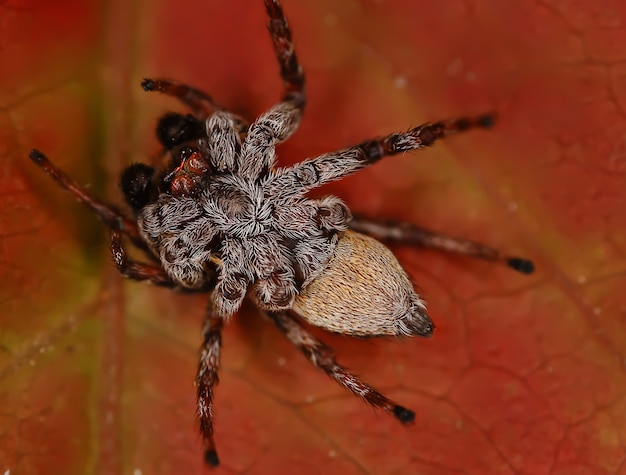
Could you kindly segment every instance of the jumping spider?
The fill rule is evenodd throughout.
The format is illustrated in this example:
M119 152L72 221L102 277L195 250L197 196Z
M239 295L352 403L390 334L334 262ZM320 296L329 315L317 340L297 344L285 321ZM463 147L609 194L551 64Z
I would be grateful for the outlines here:
M169 163L153 166L137 163L122 172L120 183L126 202L132 210L132 218L95 198L55 166L40 151L32 150L29 157L74 197L92 209L111 230L111 250L118 269L126 277L176 289L210 292L197 375L197 411L207 464L219 465L213 434L213 388L217 384L222 327L248 296L313 363L343 386L375 407L384 409L405 425L414 421L414 412L393 402L340 366L330 348L310 334L295 316L327 330L353 336L431 336L435 328L404 270L388 248L373 238L435 248L504 263L523 274L533 272L533 264L528 260L507 256L494 249L469 241L456 239L405 223L352 217L347 205L334 195L315 200L305 197L308 191L373 164L384 157L427 147L445 136L475 127L491 127L493 119L489 115L430 123L313 158L287 168L275 168L275 146L295 133L305 108L304 77L279 0L263 0L270 21L268 26L284 87L282 100L251 123L218 106L208 95L192 87L162 79L142 81L145 91L157 91L177 98L192 111L187 115L168 113L159 120L156 133ZM153 263L139 263L126 256L122 235L146 253Z

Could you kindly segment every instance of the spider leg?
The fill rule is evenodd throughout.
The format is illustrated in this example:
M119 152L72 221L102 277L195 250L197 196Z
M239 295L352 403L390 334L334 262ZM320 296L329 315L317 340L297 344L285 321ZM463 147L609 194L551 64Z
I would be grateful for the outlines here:
M116 207L106 204L94 197L84 188L58 168L40 151L33 149L29 155L30 159L43 170L60 186L68 192L77 200L85 205L89 208L109 227L113 230L118 230L130 237L133 242L141 248L145 250L145 244L139 234L137 223L133 220L127 218Z
M415 412L397 404L380 393L370 386L360 380L345 368L337 363L333 350L312 335L287 312L265 313L274 321L277 326L294 345L298 347L313 364L322 370L339 384L367 402L375 408L381 408L392 415L403 424L408 424L413 422L415 418Z
M112 228L111 233L111 250L116 266L121 274L130 279L140 281L147 281L155 285L163 286L173 288L177 286L169 277L161 267L135 261L129 258L123 245L121 232Z
M291 167L282 173L295 176L294 180L301 183L298 193L303 193L329 182L340 179L352 173L375 163L384 157L424 148L433 145L435 141L456 133L462 132L472 128L489 128L494 124L494 118L491 114L469 118L465 117L424 124L411 129L406 132L391 134L385 137L365 141L360 144L304 161ZM310 178L303 181L302 177Z
M238 159L238 174L249 181L257 179L269 171L273 166L276 158L275 145L284 141L296 131L302 117L302 108L296 100L288 99L277 104L264 113L251 124L242 146L241 153Z
M285 89L285 100L294 100L298 103L300 108L304 108L305 102L304 90L305 78L303 70L297 59L294 45L292 41L291 32L281 6L278 0L265 0L265 5L267 13L270 18L268 25L276 57L279 63L281 77L283 81Z
M491 261L504 263L520 273L529 274L534 271L534 263L527 259L507 255L498 250L473 241L456 238L429 230L409 223L391 220L371 219L356 215L348 224L349 228L362 233L367 234L381 241L389 241L423 247L427 247L452 253L460 254Z
M272 168L275 160L274 146L288 139L298 128L306 102L306 98L304 90L305 78L303 70L298 62L289 27L281 6L278 0L265 0L265 5L269 20L268 27L272 41L275 54L278 61L285 90L282 101L271 108L251 124L246 136L239 159L239 174L245 178L255 180Z
M216 450L213 434L213 389L219 381L218 373L221 343L221 332L223 324L223 320L217 313L210 302L203 326L203 343L201 347L198 370L196 378L197 394L197 412L204 449L204 461L211 466L219 466L219 460Z
M204 119L211 115L215 110L222 110L222 107L215 102L209 95L198 89L188 85L179 83L164 79L154 79L146 78L140 83L143 89L148 92L153 91L157 91L176 98L191 109L198 119Z

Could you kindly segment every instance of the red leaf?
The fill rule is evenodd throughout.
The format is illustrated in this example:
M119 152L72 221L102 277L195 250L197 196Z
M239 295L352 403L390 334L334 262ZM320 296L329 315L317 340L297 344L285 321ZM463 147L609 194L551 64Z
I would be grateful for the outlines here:
M480 241L535 260L538 270L531 278L491 264L419 250L399 249L398 254L427 300L438 330L432 340L358 340L318 333L337 350L340 361L417 413L417 423L408 429L354 399L308 363L270 324L248 309L227 325L217 401L217 441L224 473L524 473L593 474L624 473L626 412L624 393L626 226L623 216L626 145L625 5L617 1L502 2L497 0L360 2L326 1L284 3L307 76L309 104L300 132L279 150L284 164L429 120L494 110L500 115L497 127L448 139L427 151L390 159L324 190L342 196L355 210L374 216L391 216ZM261 1L104 2L8 0L0 4L0 187L3 196L0 213L0 473L194 473L201 469L201 446L194 419L194 375L205 296L183 296L120 279L110 262L104 226L39 172L26 157L35 146L97 195L119 204L116 177L123 166L156 153L153 129L157 116L178 106L169 99L140 91L143 76L169 77L200 86L230 108L253 118L279 98L281 86L267 33Z

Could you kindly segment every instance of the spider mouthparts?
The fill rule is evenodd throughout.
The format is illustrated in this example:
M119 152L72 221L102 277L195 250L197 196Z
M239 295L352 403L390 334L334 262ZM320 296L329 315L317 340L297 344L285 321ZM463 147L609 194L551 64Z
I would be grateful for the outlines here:
M216 467L220 465L220 462L216 451L214 450L207 450L204 455L204 459L206 463L213 467Z
M415 418L415 412L411 410L398 405L393 407L393 414L400 422L404 424L408 424L414 422Z
M527 259L517 258L514 257L507 260L507 265L513 269L521 273L526 274L530 274L534 272L535 268L533 262Z
M37 149L33 149L29 152L29 156L32 161L39 163L45 161L46 158L45 155L38 150Z
M154 90L155 86L155 84L153 80L146 78L147 79L143 79L141 83L141 86L144 90L145 91L149 92Z

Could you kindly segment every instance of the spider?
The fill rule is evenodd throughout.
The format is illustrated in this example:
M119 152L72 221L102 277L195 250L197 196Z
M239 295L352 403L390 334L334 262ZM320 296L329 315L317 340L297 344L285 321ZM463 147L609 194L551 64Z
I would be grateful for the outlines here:
M440 138L475 127L489 128L494 123L491 114L430 123L309 159L287 168L276 167L275 146L289 138L298 128L306 103L304 74L297 58L291 34L279 0L264 0L269 30L284 87L283 99L251 123L219 106L208 94L187 85L163 79L144 79L142 88L175 97L190 109L189 114L167 113L158 121L156 133L165 157L156 167L136 162L121 173L120 185L132 217L94 197L35 149L29 157L77 200L89 207L110 229L112 255L121 274L129 278L179 290L210 292L196 379L197 411L206 464L219 465L213 432L213 390L218 381L222 325L237 312L245 298L249 298L311 361L346 389L405 424L413 422L416 413L387 398L337 363L332 349L308 332L299 319L332 332L353 336L432 336L435 327L403 268L381 240L434 248L500 262L522 273L534 272L532 261L507 255L484 245L443 235L406 223L352 216L348 206L337 197L307 198L308 191L376 163L384 157L428 147ZM142 250L152 262L139 262L127 257L123 236Z

